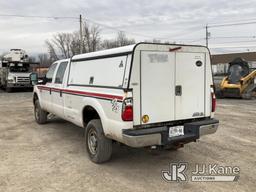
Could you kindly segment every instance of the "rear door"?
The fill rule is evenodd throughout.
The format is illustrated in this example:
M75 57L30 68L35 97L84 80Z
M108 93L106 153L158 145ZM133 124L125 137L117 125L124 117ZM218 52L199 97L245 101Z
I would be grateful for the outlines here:
M205 101L205 54L203 53L191 53L177 52L176 54L175 85L175 120L186 119L196 118L203 117L205 113L204 109Z
M174 120L174 113L175 105L174 101L175 69L175 53L167 52L142 51L141 54L141 113L140 115L141 119L146 114L149 118L148 124L153 123L169 121Z

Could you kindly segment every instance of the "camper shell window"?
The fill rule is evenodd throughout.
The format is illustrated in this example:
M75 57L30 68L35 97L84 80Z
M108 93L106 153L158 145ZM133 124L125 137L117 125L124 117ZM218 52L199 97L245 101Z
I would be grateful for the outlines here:
M125 71L128 70L127 63L128 54L124 55L120 55L111 57L106 55L106 58L87 59L77 61L75 60L71 62L69 78L68 83L71 86L87 86L104 87L123 88Z

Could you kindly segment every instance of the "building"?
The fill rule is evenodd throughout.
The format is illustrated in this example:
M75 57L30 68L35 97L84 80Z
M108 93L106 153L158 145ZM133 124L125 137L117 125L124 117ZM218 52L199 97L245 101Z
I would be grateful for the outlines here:
M233 61L236 58L240 57L247 61L251 69L256 69L256 52L246 52L244 53L236 53L226 54L212 55L211 60L212 58L212 64L213 74L216 75L224 75L227 73L228 67L229 62Z

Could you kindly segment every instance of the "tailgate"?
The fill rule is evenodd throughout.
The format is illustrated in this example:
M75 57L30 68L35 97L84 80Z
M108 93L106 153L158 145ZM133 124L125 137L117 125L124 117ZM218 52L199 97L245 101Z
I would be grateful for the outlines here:
M204 117L205 113L205 53L170 52L150 51L141 51L140 55L141 59L140 76L140 112L141 124L147 124L165 122ZM143 117L148 116L148 122L142 122Z

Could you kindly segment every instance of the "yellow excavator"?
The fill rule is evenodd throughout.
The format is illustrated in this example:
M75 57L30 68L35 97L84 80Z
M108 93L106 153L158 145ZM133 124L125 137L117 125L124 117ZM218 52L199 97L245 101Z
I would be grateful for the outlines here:
M236 58L236 59L229 63L228 74L222 81L220 85L220 95L221 97L240 98L247 99L251 99L256 96L256 69L250 69L249 66L248 62L244 60L241 58Z

